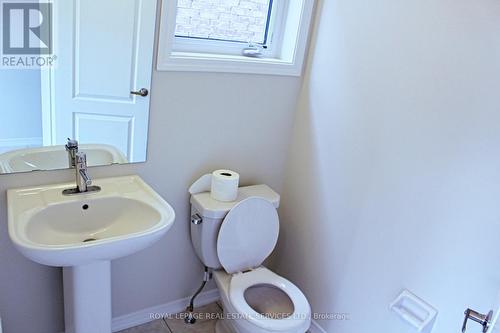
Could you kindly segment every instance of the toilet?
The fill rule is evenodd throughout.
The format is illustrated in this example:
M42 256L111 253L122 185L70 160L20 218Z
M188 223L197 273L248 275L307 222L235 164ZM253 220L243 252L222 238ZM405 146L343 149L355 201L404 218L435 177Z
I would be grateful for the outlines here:
M237 199L233 202L222 202L212 199L209 192L198 193L191 196L191 238L196 253L205 266L214 269L213 276L219 291L224 311L224 318L217 321L216 333L264 333L269 332L304 333L309 329L311 313L310 305L301 290L291 282L261 265L271 253L278 241L279 227L278 208L280 199L279 195L266 185L240 187Z

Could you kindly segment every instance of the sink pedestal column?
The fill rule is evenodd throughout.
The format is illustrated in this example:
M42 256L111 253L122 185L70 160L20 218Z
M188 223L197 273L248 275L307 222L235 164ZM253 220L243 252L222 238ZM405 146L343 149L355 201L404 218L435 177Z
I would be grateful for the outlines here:
M110 267L110 261L100 261L81 266L69 267L63 267L64 300L65 316L65 333L111 333L111 290Z

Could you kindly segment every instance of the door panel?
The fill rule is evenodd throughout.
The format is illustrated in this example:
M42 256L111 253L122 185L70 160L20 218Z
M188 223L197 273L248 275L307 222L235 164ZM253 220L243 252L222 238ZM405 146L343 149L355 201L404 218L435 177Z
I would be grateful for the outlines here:
M138 60L135 56L138 52L137 48L138 30L137 25L141 12L137 5L141 2L134 0L121 0L118 7L116 1L88 0L76 0L74 29L75 33L75 98L94 98L104 102L122 101L132 103L133 99L129 93L134 87ZM120 24L114 29L108 29L110 17ZM95 77L95 73L106 73L98 81Z
M64 144L68 137L74 138L84 144L100 143L113 145L122 151L131 162L145 161L148 127L150 98L129 94L144 87L150 90L156 13L156 0L67 0L54 2L55 52L58 58L57 65L52 76L53 102L51 132L54 144Z
M102 142L112 145L119 149L130 161L130 158L133 154L133 147L132 142L134 135L134 121L133 117L125 116L102 115L96 114L74 113L75 137L77 137L83 142L89 142L93 141Z

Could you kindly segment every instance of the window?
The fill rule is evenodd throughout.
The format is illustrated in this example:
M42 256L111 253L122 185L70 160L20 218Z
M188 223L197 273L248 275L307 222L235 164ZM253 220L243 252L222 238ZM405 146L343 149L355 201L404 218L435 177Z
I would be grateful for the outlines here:
M158 70L185 70L235 72L292 75L300 76L314 0L163 0L158 66Z

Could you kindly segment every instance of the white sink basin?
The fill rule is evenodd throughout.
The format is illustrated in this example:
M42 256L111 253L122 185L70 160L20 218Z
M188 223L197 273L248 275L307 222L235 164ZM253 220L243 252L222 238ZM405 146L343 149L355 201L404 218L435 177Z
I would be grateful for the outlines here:
M168 231L174 222L175 214L171 206L166 202L138 176L120 177L94 180L93 185L101 186L101 191L68 196L61 194L64 189L76 187L74 183L70 183L8 190L8 222L9 236L19 251L32 261L51 266L63 266L66 333L111 332L111 279L110 261L136 252L152 244ZM156 265L156 260L151 262Z
M66 196L61 193L64 189L74 187L72 183L8 190L9 235L16 247L28 258L39 263L52 266L76 266L99 260L110 260L137 252L151 244L165 234L173 223L175 215L173 209L137 175L117 178L99 179L93 182L103 189L99 192Z
M37 170L51 170L68 168L68 155L63 144L57 146L41 147L16 150L5 153L0 155L0 173L27 172ZM87 162L88 166L94 166L129 163L126 158L115 146L100 144L80 144L79 149L87 154Z

